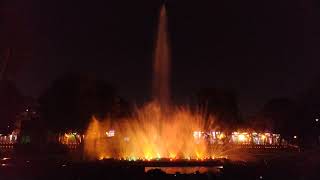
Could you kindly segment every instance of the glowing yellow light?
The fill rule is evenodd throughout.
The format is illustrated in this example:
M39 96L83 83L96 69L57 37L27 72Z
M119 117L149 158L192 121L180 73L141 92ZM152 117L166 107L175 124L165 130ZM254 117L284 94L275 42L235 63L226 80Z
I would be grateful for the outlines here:
M109 130L111 131L107 131L105 134L108 136L106 137L114 137L115 135L115 131L113 130Z
M157 158L160 159L161 159L161 156L158 152L157 154Z
M197 159L202 159L203 157L203 156L200 152L196 152L196 155Z
M218 139L222 139L226 137L224 133L221 133L218 137Z
M242 141L246 141L246 139L247 139L245 135L241 134L238 136L239 141L244 142Z
M169 152L169 158L171 159L175 159L176 158L176 154L172 152Z

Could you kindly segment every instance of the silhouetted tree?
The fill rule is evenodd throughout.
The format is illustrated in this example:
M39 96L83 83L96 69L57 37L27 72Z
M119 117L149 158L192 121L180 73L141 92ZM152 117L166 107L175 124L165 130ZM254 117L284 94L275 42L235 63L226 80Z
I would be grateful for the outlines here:
M238 106L237 98L236 93L232 90L228 89L208 88L206 89L202 89L198 94L198 102L201 108L206 110L207 115L214 115L220 125L226 127L234 127L240 124L240 120Z
M299 131L301 118L301 110L296 102L287 98L276 98L278 99L273 99L266 103L263 108L261 112L262 116L267 120L266 124L268 124L268 126L273 128L272 131L280 133L284 136L291 136L295 135L300 132Z
M131 115L132 111L132 107L130 103L121 97L117 96L115 99L114 104L113 103L112 109L111 116L115 118L127 117Z
M114 88L104 81L96 77L96 76L80 74L68 74L55 81L52 85L40 98L40 106L42 118L45 120L50 129L56 131L69 129L84 130L88 124L92 116L95 116L101 118L111 114L116 97Z
M274 129L272 121L269 117L264 116L263 111L262 113L261 111L257 113L252 115L247 118L246 119L246 127L252 129L256 131L264 132L273 131Z
M13 82L9 80L1 80L0 83L0 118L0 133L9 133L12 129L16 119L17 114L23 110L24 106L24 98L19 91Z
M309 145L320 144L320 92L320 77L318 77L312 85L312 86L308 88L301 93L299 97L299 102L302 106L302 110L303 116L299 127L300 127L301 134L303 135L305 145Z

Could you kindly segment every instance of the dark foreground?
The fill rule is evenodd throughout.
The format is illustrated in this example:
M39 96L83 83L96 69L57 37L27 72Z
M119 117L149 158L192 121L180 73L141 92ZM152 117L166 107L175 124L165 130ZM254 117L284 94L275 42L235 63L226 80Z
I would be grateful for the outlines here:
M320 179L320 166L319 149L314 151L304 152L296 154L279 154L264 158L260 157L253 161L241 161L219 160L200 162L170 162L166 161L154 162L138 162L116 161L111 160L91 162L72 162L64 160L57 160L41 158L31 160L22 158L17 159L11 158L12 159L1 158L0 179L3 180L92 180L115 179L204 179L230 180L245 179L278 179L283 180ZM183 169L189 169L185 172ZM174 172L181 171L181 168L183 172Z

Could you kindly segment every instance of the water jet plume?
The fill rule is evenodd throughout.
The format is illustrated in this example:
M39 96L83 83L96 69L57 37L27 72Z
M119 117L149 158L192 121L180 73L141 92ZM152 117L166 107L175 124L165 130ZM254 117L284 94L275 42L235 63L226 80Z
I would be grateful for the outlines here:
M224 149L216 147L213 149L205 138L196 138L194 132L206 132L209 128L213 129L215 127L207 127L208 124L214 125L214 119L212 118L205 120L203 115L198 112L193 112L185 108L173 108L171 114L163 113L158 103L150 103L137 110L133 118L121 119L115 122L111 119L106 119L102 121L93 118L89 126L86 134L85 151L88 157L92 159L111 158L120 159L135 160L139 159L143 160L164 159L205 159L223 156Z
M158 102L161 106L163 108L169 105L170 103L170 53L167 24L167 20L166 9L165 5L162 5L160 12L159 19L158 30L156 39L155 52L154 61L153 88L153 97L154 101Z

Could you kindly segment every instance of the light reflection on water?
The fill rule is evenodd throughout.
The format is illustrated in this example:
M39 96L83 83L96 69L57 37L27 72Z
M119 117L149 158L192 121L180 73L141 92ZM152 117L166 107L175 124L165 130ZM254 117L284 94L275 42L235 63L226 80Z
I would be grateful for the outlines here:
M195 166L193 167L145 167L145 172L149 172L147 171L158 169L166 173L167 174L174 174L178 173L185 174L192 174L198 172L202 174L205 173L212 173L217 174L221 172L221 169L223 169L223 166L206 167L204 166Z

